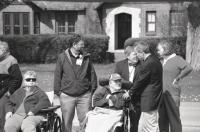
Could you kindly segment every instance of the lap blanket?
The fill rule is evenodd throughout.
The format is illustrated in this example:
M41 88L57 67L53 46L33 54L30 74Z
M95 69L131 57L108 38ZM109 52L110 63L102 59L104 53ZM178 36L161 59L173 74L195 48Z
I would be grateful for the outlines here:
M92 111L89 111L86 116L85 132L114 132L115 127L117 126L121 126L122 124L121 120L123 115L123 110L115 110L103 108L97 107Z

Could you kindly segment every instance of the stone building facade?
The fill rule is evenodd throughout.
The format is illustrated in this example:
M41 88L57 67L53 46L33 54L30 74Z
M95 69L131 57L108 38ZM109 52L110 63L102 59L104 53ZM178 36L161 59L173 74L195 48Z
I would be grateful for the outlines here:
M36 34L66 34L70 33L93 34L104 34L110 36L109 45L109 52L121 52L123 48L124 41L130 37L136 38L145 37L161 37L184 36L186 35L187 23L187 15L186 9L183 4L183 2L169 2L165 1L161 2L119 2L121 3L113 2L76 2L44 0L44 1L30 0L27 2L15 1L11 3L7 4L0 4L0 35L13 35Z

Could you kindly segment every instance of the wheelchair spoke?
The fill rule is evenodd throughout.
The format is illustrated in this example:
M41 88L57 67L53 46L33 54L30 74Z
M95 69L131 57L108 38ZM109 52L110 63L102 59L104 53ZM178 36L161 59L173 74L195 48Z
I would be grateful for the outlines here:
M53 132L61 132L61 127L62 129L61 125L61 121L60 117L57 116L54 121L53 128Z

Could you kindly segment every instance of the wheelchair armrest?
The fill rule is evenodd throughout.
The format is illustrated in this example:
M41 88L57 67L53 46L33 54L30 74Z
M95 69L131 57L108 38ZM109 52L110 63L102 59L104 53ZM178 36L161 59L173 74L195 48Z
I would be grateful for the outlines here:
M40 110L40 112L49 112L54 111L61 107L60 105L56 105L54 106L53 106L46 108Z

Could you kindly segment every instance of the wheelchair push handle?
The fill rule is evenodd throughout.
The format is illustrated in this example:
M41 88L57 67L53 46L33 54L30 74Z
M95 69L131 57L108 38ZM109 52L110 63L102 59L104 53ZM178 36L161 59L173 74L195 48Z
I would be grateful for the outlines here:
M60 105L56 105L54 106L53 106L46 108L41 109L40 112L47 112L54 111L61 107Z

